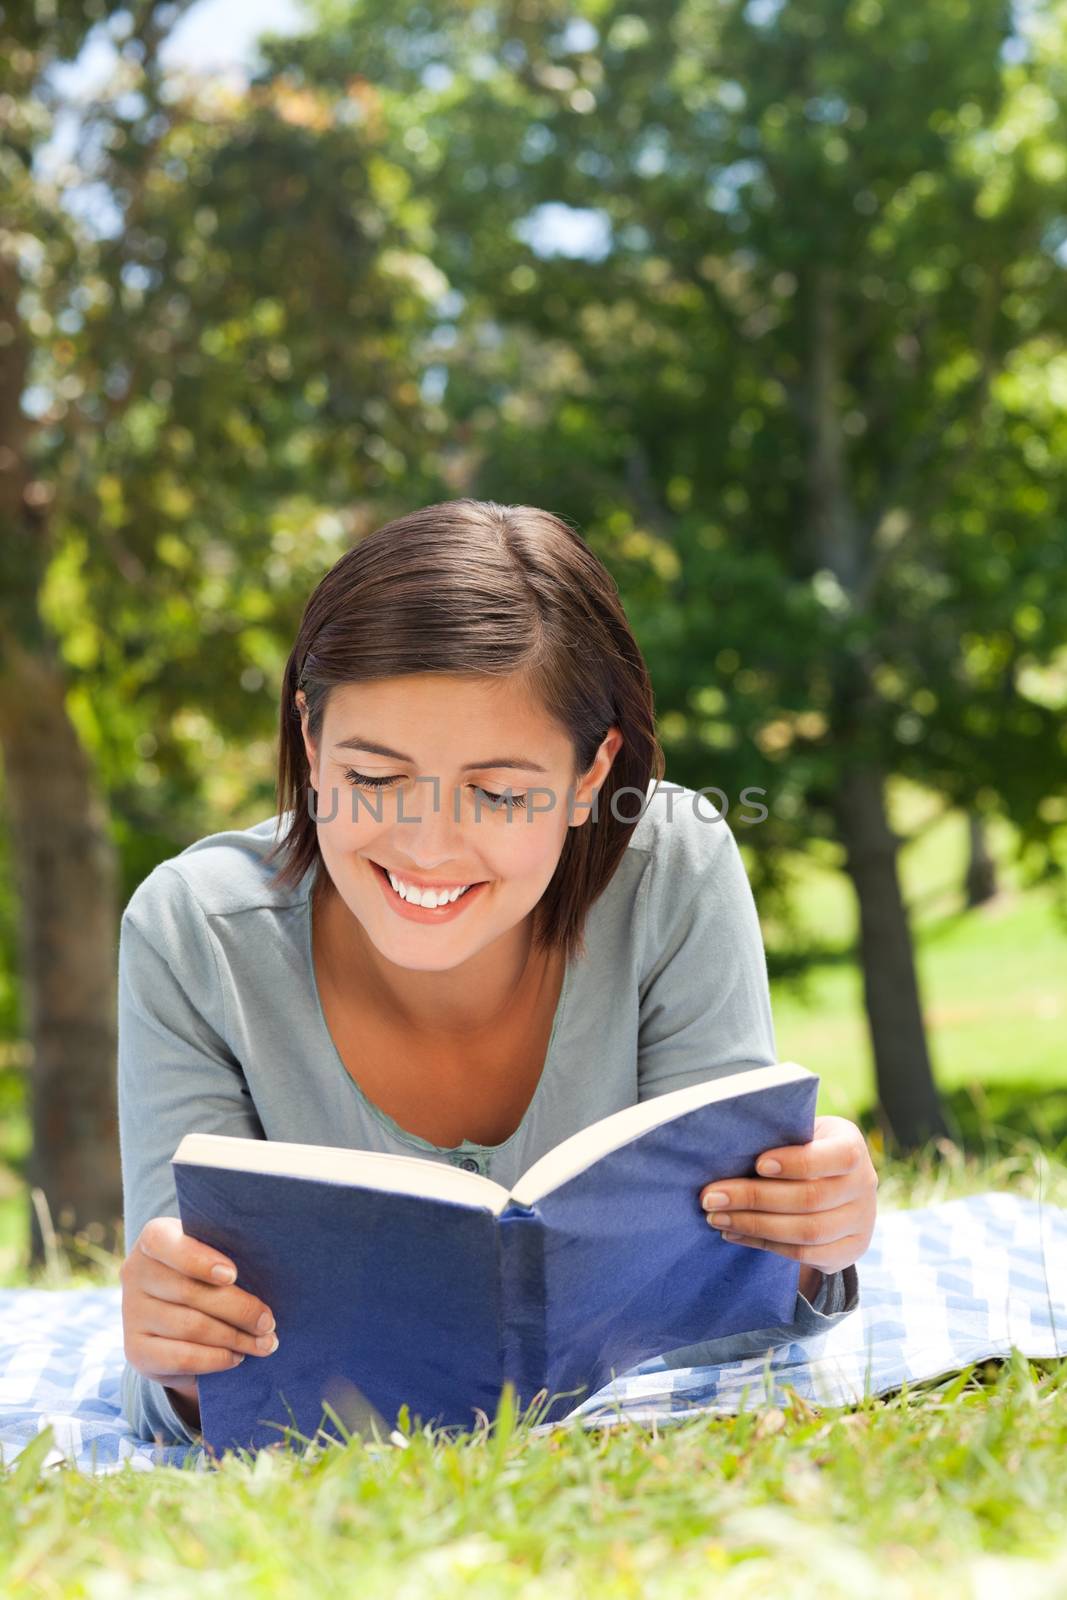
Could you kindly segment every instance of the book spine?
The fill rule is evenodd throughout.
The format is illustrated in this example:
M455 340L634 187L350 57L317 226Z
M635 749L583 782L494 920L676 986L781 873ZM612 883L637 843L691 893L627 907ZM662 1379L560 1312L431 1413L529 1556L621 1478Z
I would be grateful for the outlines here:
M511 1201L499 1217L498 1237L499 1243L501 1335L501 1379L510 1379L515 1388L518 1409L522 1413L547 1382L544 1228L542 1220L532 1208Z

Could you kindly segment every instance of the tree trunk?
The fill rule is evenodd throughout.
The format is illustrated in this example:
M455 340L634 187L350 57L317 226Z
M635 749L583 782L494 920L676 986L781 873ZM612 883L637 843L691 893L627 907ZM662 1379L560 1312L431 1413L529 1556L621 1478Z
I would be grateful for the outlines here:
M106 1249L118 1248L122 1203L116 1108L116 945L117 862L91 769L66 710L62 673L37 659L23 656L9 646L3 675L0 726L11 855L20 904L20 979L27 1033L31 1043L32 1146L28 1182L43 1191L54 1227L61 1231L91 1230L88 1236ZM45 1258L40 1219L30 1206L30 1260L35 1266Z
M89 762L66 709L65 676L55 643L40 614L39 595L48 560L47 485L33 482L28 469L30 422L20 405L28 364L28 341L18 313L18 279L13 262L0 251L0 319L10 329L0 385L0 755L3 759L5 812L20 908L19 967L23 1014L31 1049L32 1150L28 1174L30 1185L42 1189L54 1227L61 1232L83 1230L105 1249L115 1248L123 1210L116 1105L116 855ZM45 1260L44 1240L36 1207L30 1205L30 1265Z
M884 770L871 742L875 705L869 665L862 648L843 648L834 670L832 725L838 770L832 806L858 903L860 919L860 955L869 1028L875 1061L880 1120L884 1131L902 1153L916 1150L933 1136L947 1136L927 1049L911 936L897 874L896 855L899 843L889 826L884 803ZM822 263L811 276L811 341L808 372L810 447L808 467L809 514L806 551L816 567L832 573L852 611L859 609L870 555L851 495L840 414L841 334L836 270Z
M883 1125L901 1154L913 1153L933 1137L949 1137L933 1077L927 1047L912 940L899 882L896 858L900 840L890 827L885 808L883 774L870 766L847 769L840 775L834 805L840 837L847 851L846 867L856 894L860 920L859 952Z
M996 864L988 848L983 821L979 813L970 809L967 814L969 834L969 858L965 881L966 908L971 909L994 898L997 891Z

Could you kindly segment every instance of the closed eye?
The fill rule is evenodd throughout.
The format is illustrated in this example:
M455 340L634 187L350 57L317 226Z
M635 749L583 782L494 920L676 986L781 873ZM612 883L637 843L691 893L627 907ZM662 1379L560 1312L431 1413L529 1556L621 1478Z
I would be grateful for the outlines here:
M400 781L400 775L374 776L362 774L348 767L343 774L352 786L379 789L391 786ZM496 804L508 798L509 791L502 794L497 794L475 785L470 786ZM526 805L526 795L510 794L510 804L520 808Z

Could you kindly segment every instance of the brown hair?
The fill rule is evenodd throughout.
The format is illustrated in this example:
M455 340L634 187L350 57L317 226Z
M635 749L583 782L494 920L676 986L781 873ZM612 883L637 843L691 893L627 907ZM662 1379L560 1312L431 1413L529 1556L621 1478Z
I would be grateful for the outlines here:
M321 857L310 799L310 772L294 694L301 688L306 694L309 737L317 744L331 687L416 673L499 676L516 674L570 736L575 754L575 781L588 771L608 730L615 724L624 738L596 801L582 825L569 828L556 870L534 911L534 943L546 950L560 946L568 957L585 952L583 929L588 909L609 882L622 859L631 830L646 807L649 782L664 777L664 756L655 732L653 692L648 670L628 623L614 578L575 530L559 517L536 507L462 498L423 507L381 526L342 556L311 592L285 672L281 701L278 789L279 818L292 811L291 827L267 857L285 856L276 881L293 887ZM616 818L613 796L634 789L620 801Z

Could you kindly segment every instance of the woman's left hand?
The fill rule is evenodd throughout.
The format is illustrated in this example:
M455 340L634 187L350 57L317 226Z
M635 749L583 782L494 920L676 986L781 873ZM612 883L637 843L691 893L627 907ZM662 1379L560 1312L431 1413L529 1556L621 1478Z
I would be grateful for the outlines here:
M818 1272L835 1273L857 1261L869 1247L875 1226L878 1180L863 1133L854 1123L835 1115L815 1118L813 1139L810 1143L767 1150L757 1159L757 1172L764 1173L767 1162L779 1162L780 1175L709 1182L699 1193L710 1224L722 1228L723 1238L797 1259L814 1271L806 1276L809 1283Z

